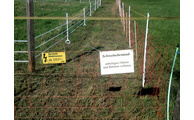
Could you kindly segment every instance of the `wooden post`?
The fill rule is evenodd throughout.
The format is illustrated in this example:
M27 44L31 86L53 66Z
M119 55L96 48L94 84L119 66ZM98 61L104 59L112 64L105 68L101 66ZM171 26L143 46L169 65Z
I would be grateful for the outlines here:
M35 70L35 47L34 32L34 21L33 19L29 19L27 18L27 30L28 46L28 64L29 70L30 72L34 72ZM34 17L33 16L33 0L26 0L26 11L27 17Z

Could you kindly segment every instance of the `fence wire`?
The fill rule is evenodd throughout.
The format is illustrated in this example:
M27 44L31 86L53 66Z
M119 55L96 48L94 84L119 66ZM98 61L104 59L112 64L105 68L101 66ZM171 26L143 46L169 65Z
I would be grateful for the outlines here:
M157 47L151 42L153 37L149 35L148 38L147 60L146 69L146 81L145 88L141 87L142 83L143 67L142 69L143 62L144 38L145 32L137 22L137 60L135 60L135 73L131 74L107 75L101 76L99 63L100 59L98 51L66 51L66 64L48 65L44 65L36 62L37 72L33 73L29 72L29 68L17 69L14 74L14 119L82 119L155 119L166 119L166 102L168 84L169 72L171 69L171 60L174 53L167 52L175 46L165 46ZM135 44L133 21L131 23L131 45L134 50L136 49ZM66 36L43 51L30 51L36 53L39 55L65 39ZM83 25L83 22L74 29L70 34ZM129 28L127 26L124 32L127 32ZM126 40L128 41L129 33Z
M155 62L147 66L149 69L146 74L146 88L141 88L141 82L142 74L140 70L138 70L132 74L111 75L103 76L100 75L99 60L99 52L95 51L66 51L67 60L67 64L51 65L45 65L37 63L37 73L30 73L26 68L26 73L17 71L14 75L15 83L15 92L14 96L15 112L15 119L146 119L148 115L150 119L165 119L167 86L168 82L165 80L169 77L167 72L170 67L162 57L160 52L154 56ZM165 49L166 54L168 49Z
M37 49L49 42L53 40L67 32L67 28L65 31L63 31L57 35L51 38L46 41L35 47L35 49ZM50 30L35 37L35 39L36 39L43 36L48 34L49 33L54 31L66 25L67 25L67 23L65 23L55 28ZM78 25L79 23L83 21L83 19L80 20L74 24L70 27L69 26L69 30L73 28L74 27L76 28L72 30L68 35L72 34L75 30L81 26L83 24ZM60 39L60 40L56 42L52 45L44 50L43 52L47 51L48 50L60 42L68 36L66 36ZM83 13L77 17L76 18L69 21L68 20L68 24L69 24L76 20L78 18L83 16L85 14ZM88 8L85 13L86 13L85 15L86 17L89 16L90 11L90 8L89 8ZM14 40L14 42L27 42L27 40ZM23 60L19 61L21 60L16 60L13 62L24 62ZM15 51L14 53L25 53L23 52ZM36 58L41 55L41 53L37 55L34 57ZM94 6L92 8L91 6L91 10L92 10ZM74 26L79 25L76 27Z

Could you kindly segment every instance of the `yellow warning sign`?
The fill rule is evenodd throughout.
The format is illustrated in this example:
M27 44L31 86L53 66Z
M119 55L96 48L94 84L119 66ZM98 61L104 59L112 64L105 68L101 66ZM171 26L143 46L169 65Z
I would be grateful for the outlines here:
M47 53L42 53L42 56L43 64L49 64L62 63L66 63L66 57L65 52L49 52Z

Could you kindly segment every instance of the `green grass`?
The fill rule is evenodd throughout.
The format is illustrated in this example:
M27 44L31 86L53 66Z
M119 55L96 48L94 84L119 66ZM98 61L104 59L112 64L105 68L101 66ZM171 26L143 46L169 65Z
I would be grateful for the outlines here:
M139 75L137 63L135 63L135 74L129 74L106 76L100 76L100 68L98 58L98 52L87 46L89 45L101 50L115 50L128 49L128 44L120 21L110 20L111 21L103 20L87 20L86 22L87 26L82 26L75 31L69 38L72 43L69 45L65 45L67 63L63 64L43 65L39 56L36 60L36 72L33 73L27 72L27 63L15 63L14 70L15 75L14 76L14 103L17 108L15 113L17 117L46 117L56 117L61 120L63 108L63 103L65 103L65 107L75 107L73 108L66 108L63 117L77 118L115 118L128 119L132 118L141 119L158 119L160 118L165 119L165 112L166 108L165 103L165 86L169 75L163 72L161 79L164 83L160 83L161 91L158 105L157 97L146 96L144 97L135 96L140 89L142 79ZM77 16L78 14L75 9L81 13L82 12L82 8L86 4L73 3L73 7L70 10L68 4L61 2L49 2L43 3L42 7L37 7L42 4L36 4L35 16L49 15L57 17L60 16L65 16L65 9L73 16ZM109 0L103 0L103 6L95 12L91 13L93 17L119 17L118 9L114 2ZM40 34L62 24L64 20L35 20L35 25L38 24L35 28L35 34L39 35ZM166 24L164 28L159 21L153 20L155 26L150 24L149 33L155 38L160 39L164 39L165 35L161 35L162 38L159 37L160 32L156 28L160 25L162 31L169 29L170 25ZM15 36L21 37L21 39L27 38L22 31L25 24L18 20L18 27L21 30L15 28ZM150 6L143 3L146 1L138 2L133 1L134 6L139 5L138 9L133 9L146 15L147 11L143 11L142 6ZM108 87L121 87L121 90L117 92L109 92L109 96L122 96L120 97L96 97L99 96L107 96L108 92ZM50 51L64 51L64 40L53 47ZM20 16L25 16L24 8L19 12L17 8L21 5L15 5L15 15ZM48 102L48 109L44 108L30 108L30 103L27 98L21 98L17 96L26 96L27 92L33 107L46 107ZM171 103L174 103L175 97L174 95L176 91L175 87L172 87L173 94L171 97ZM56 34L52 34L40 39L41 43L42 42ZM138 21L143 29L145 26L145 21ZM47 96L61 96L67 96L61 98L63 102L58 97L54 98L50 98ZM154 87L155 83L154 82L147 85L146 87ZM160 66L157 66L155 76L157 77ZM53 43L50 43L37 51L42 50ZM24 48L17 48L15 43L15 50L24 50ZM83 107L94 107L91 109L84 109ZM93 98L89 97L80 97L83 96L93 96L97 96ZM171 104L171 112L173 112L173 104ZM97 108L97 112L95 112L95 106L103 108ZM156 116L159 111L162 116ZM74 98L76 92L78 97L76 101L75 96ZM161 1L151 4L161 3L165 3ZM155 44L156 45L160 44L158 40ZM162 69L169 65L161 66ZM57 10L64 11L64 12L57 12ZM21 3L23 7L25 7L25 4ZM44 11L39 10L44 7ZM81 107L82 108L79 108L78 101ZM29 107L25 109L20 107ZM41 96L39 97L33 97L31 96ZM33 114L31 114L31 110L33 110ZM64 5L65 8L60 7ZM151 13L157 15L158 13ZM18 59L22 58L20 55ZM62 107L60 108L53 108L55 107ZM132 15L136 16L133 12ZM170 37L170 35L166 36L166 37ZM170 68L166 69L169 71Z
M140 13L146 17L148 12L150 15L150 17L180 17L180 1L178 0L170 0L172 1L164 0L156 0L158 1L152 0L133 0L127 1L129 0L123 0L123 1L125 4L125 11L128 12L128 7L130 4L131 8L131 17L143 17L138 14L132 11L134 10ZM180 44L180 19L167 19L163 20L158 19L160 20L150 20L149 23L149 34L155 38L151 41L156 45L173 45ZM146 21L138 20L137 19L137 23L141 25L143 29L145 29L146 23Z
M56 2L34 2L34 16L37 17L66 17L66 13L68 13L70 18L71 17L74 16L82 12L84 7L89 6L87 3L77 4L74 3ZM34 23L35 36L39 36L38 35L48 31L60 25L60 22L64 23L66 21L64 20L35 20ZM26 20L15 20L14 23L14 39L27 39L27 24ZM15 2L14 7L14 15L15 17L20 16L26 16L26 3L24 2ZM41 26L45 26L46 27L41 27Z
M127 1L129 0L122 0L125 4L125 11L129 12L128 11L128 7L130 4L131 8L131 17L143 17L139 14L145 15L146 17L148 12L149 13L151 18L152 17L157 17L161 18L165 17L170 18L180 17L180 0L153 0L133 0ZM167 19L161 20L163 19L154 20L150 19L149 22L149 34L154 38L150 41L156 46L172 46L169 52L174 54L176 49L175 45L179 44L180 46L180 19ZM171 113L170 112L171 119L173 115L174 103L175 105L176 96L180 79L180 55L178 55L177 58L174 70L174 73L172 82L171 93L170 107ZM137 22L145 31L146 25L146 21L144 20L137 20ZM174 55L170 62L172 64L174 57ZM148 40L148 46L149 44L149 38ZM166 51L162 49L161 49L161 51ZM169 75L170 77L170 73L169 71ZM141 14L136 13L137 12Z
M83 13L83 10L84 6L87 10L89 6L89 4L88 3L84 3L78 4L75 2L51 2L47 2L41 1L43 2L34 2L34 16L37 17L66 17L67 12L69 17L74 17L78 16ZM41 20L37 19L39 20L34 20L34 29L35 37L50 30L59 26L65 23L66 23L66 19L62 20L54 20L50 19L46 20ZM25 20L14 20L14 39L17 40L27 40L27 21ZM54 31L36 39L35 40L35 46L37 46L53 37L57 35L63 31L66 30L66 26L64 26ZM26 2L16 1L14 3L14 16L17 17L26 16ZM14 50L17 51L26 51L28 50L27 43L15 43L14 46ZM48 43L37 49L37 51L42 51L50 46L56 42L56 39L58 40L64 37L65 33L61 35L55 39L55 41L53 40ZM15 54L14 59L17 60L25 60L27 59L27 55L23 54ZM70 27L75 22L73 22L68 26Z

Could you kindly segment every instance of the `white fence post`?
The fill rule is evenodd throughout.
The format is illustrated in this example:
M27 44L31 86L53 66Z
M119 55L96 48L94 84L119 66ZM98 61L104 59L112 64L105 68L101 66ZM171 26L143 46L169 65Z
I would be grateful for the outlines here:
M91 2L90 4L90 17L91 15Z
M145 81L145 74L146 70L145 72L146 66L146 55L147 45L147 41L148 29L149 15L149 13L147 13L147 19L146 28L145 41L144 55L143 71L143 78L142 87L144 87Z
M95 1L95 12L96 10L96 0Z
M122 3L123 15L123 24L124 30L125 32L125 28L124 17L124 3Z
M100 0L100 7L102 5L102 1Z
M80 0L80 4L81 2L81 0Z
M130 27L130 5L129 7L129 48L131 48L131 40Z
M122 11L122 5L120 4L121 17L121 24L123 21L123 15L122 13L123 9Z
M136 61L137 59L137 42L136 37L137 39L136 34L136 21L134 21L134 25L135 37L135 41L136 53Z
M118 6L119 8L119 14L121 18L121 14L120 5Z
M82 26L86 26L85 19L85 8L83 8L84 16L84 25Z
M97 8L99 8L99 0L97 0Z
M127 27L127 11L126 14L126 39L127 37L127 32L128 34Z
M70 44L71 43L69 39L68 28L68 13L66 13L66 20L67 30L66 34L67 32L67 40L65 42L66 44Z
M120 1L121 0L118 0L119 13L119 14L121 18L121 9L120 4L121 6Z

